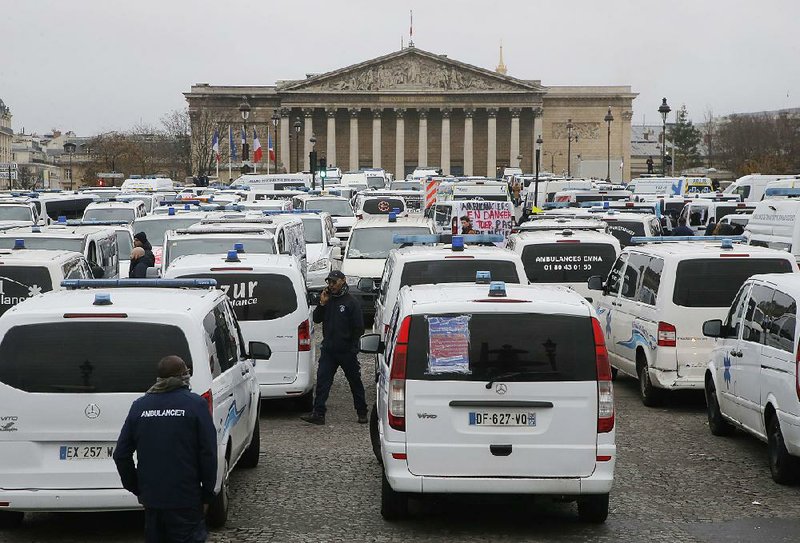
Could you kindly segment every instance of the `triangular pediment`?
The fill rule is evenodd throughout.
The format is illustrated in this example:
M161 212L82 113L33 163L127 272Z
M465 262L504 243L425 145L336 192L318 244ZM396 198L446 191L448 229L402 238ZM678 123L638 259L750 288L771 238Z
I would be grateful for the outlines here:
M415 48L409 47L382 57L299 81L288 82L279 87L279 92L357 93L396 92L489 92L493 91L510 92L544 93L545 89L536 84L500 74Z

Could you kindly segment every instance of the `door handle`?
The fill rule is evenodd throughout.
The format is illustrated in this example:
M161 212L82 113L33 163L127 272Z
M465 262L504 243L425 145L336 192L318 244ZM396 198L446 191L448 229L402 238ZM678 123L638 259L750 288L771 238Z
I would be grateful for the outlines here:
M742 355L742 351L733 349L735 350L730 350L730 354L735 357L741 357Z
M490 445L490 451L492 455L497 456L509 456L512 452L512 445Z

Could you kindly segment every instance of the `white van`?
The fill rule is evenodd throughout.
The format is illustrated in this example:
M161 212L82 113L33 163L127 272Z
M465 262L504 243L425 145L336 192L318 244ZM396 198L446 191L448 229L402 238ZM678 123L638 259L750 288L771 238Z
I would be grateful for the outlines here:
M521 258L528 281L533 284L557 284L575 291L586 298L592 297L586 283L591 275L607 275L621 250L618 240L611 234L589 230L575 230L563 228L559 230L527 231L509 236L507 244L508 249L518 254Z
M394 211L397 216L408 216L408 212L405 201L402 197L386 195L375 196L370 191L361 193L356 196L354 208L357 220L362 218L372 216L385 216Z
M688 226L697 234L704 234L709 222L719 223L723 217L734 214L752 214L755 208L755 203L751 203L731 201L721 201L702 199L693 199L685 205L679 218L685 219Z
M240 176L234 182L235 185L246 186L253 190L291 190L295 191L310 188L312 183L311 175L306 173L282 174L247 173Z
M296 260L290 255L258 254L250 252L238 253L234 250L215 254L196 254L177 258L167 270L164 277L192 279L212 278L228 297L241 329L244 341L264 341L269 344L272 353L269 361L256 362L255 371L260 390L261 399L297 399L303 411L311 411L313 401L315 346L312 340L314 329L306 294L305 282Z
M703 327L704 334L716 339L705 376L705 387L709 428L713 435L729 435L736 426L768 443L770 469L773 479L780 484L794 483L800 479L800 373L798 346L797 309L800 298L800 278L794 274L754 275L742 286L725 319L706 320Z
M800 262L800 199L794 198L787 199L775 198L758 202L745 228L745 235L750 245L773 248L789 252Z
M133 401L146 392L156 379L156 363L166 355L179 355L192 368L191 389L207 401L217 430L218 473L216 487L219 492L206 517L211 526L222 526L227 518L229 473L237 463L242 467L256 467L260 450L258 387L253 369L255 359L269 359L269 347L263 343L243 344L236 319L223 292L213 288L213 282L108 281L76 280L64 285L68 290L50 292L18 304L0 317L0 411L15 431L4 433L0 445L0 493L6 525L21 522L24 512L61 511L105 511L142 509L136 497L123 488L112 457L118 435ZM141 288L120 288L126 285L149 285Z
M355 214L348 198L338 196L324 195L299 195L293 198L292 202L294 210L315 211L327 212L332 218L336 231L336 237L342 240L348 240L353 224L356 222Z
M143 217L147 214L144 202L137 200L129 201L115 201L95 202L88 205L84 211L82 221L124 221L131 224L137 219Z
M186 228L167 231L164 238L163 253L160 266L161 273L164 277L170 266L179 258L191 255L203 254L224 255L230 250L237 250L244 253L265 254L277 254L278 252L274 236L270 231L258 225L210 224L195 224Z
M361 352L382 354L375 404L371 412L372 448L382 465L381 514L389 521L407 516L409 499L417 495L451 493L488 494L538 494L577 499L579 517L586 522L604 522L607 517L616 457L613 396L610 367L602 332L594 310L582 297L563 288L515 285L494 282L487 284L424 285L401 288L384 342L379 334L367 334L360 339Z
M535 178L524 177L525 188L523 190L524 194L523 215L526 216L533 213L533 208L536 207L541 209L545 202L553 202L556 193L566 190L589 190L593 189L591 180L585 179L545 178L540 177L538 183L538 190L536 190L536 183Z
M42 225L46 222L45 218L40 219L34 203L20 199L0 199L0 228L6 228L20 226L25 226Z
M174 181L168 178L130 178L123 181L121 188L122 192L145 191L151 192L162 191L171 191L175 190Z
M763 199L768 184L773 181L783 179L796 177L790 174L780 175L764 175L757 173L743 176L739 178L734 182L727 186L723 192L725 194L731 194L740 196L741 200L747 202L757 202Z
M304 233L307 261L306 285L309 291L322 291L326 286L326 278L333 268L334 255L334 247L339 255L344 244L336 235L336 231L332 218L328 213L319 212L317 213L309 213L295 214L294 216L302 220Z
M789 273L798 271L798 267L792 256L782 251L747 246L698 236L694 242L674 241L664 237L662 242L627 247L622 252L606 278L599 276L590 277L588 284L593 293L598 314L603 322L612 367L639 380L641 399L646 406L658 406L665 390L700 389L704 386L704 374L714 344L701 332L705 320L724 317L739 288L750 276L760 273Z
M170 230L175 230L185 228L198 223L207 216L207 213L193 210L180 210L173 207L171 212L163 214L152 214L134 221L132 227L134 234L144 232L152 246L152 250L155 257L156 268L162 265L163 247L166 232Z
M553 200L553 204L557 205L559 204L569 206L578 206L587 205L594 202L598 202L628 200L632 195L631 191L624 190L610 190L610 191L594 189L584 190L578 190L571 189L560 191L555 193Z

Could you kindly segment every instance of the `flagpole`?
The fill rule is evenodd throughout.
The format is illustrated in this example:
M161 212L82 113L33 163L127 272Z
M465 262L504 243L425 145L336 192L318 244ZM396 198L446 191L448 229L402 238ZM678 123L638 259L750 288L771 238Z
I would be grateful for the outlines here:
M270 148L271 144L269 126L269 122L267 125L267 133L268 137L267 144L267 159L266 163L267 167L267 175L271 174L270 173L270 161L271 163L270 154Z
M229 160L228 164L229 176L228 183L230 184L232 177L232 145L233 139L232 134L231 127L229 124Z

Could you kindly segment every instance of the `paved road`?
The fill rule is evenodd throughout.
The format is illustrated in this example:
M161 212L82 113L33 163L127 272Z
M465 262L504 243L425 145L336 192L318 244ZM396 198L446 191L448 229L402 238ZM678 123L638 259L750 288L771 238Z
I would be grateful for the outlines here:
M708 432L701 395L677 395L662 409L643 408L636 395L636 381L622 377L616 384L619 458L609 520L604 526L588 526L578 523L574 505L522 498L488 499L484 497L441 498L415 504L413 519L399 524L384 523L379 514L380 470L370 451L367 426L358 426L346 382L340 373L332 393L327 426L319 427L304 425L290 405L265 404L261 418L262 456L258 469L236 471L232 477L232 512L226 529L212 534L211 542L261 541L369 541L382 542L427 541L456 542L515 541L604 542L632 541L706 543L764 543L797 541L800 526L800 487L782 487L771 482L766 461L766 446L742 433L730 438L715 438ZM0 541L16 542L47 541L72 542L141 541L141 513L112 513L104 514L30 514L19 531L0 533ZM375 389L369 381L371 363L364 356L364 373L369 393Z

